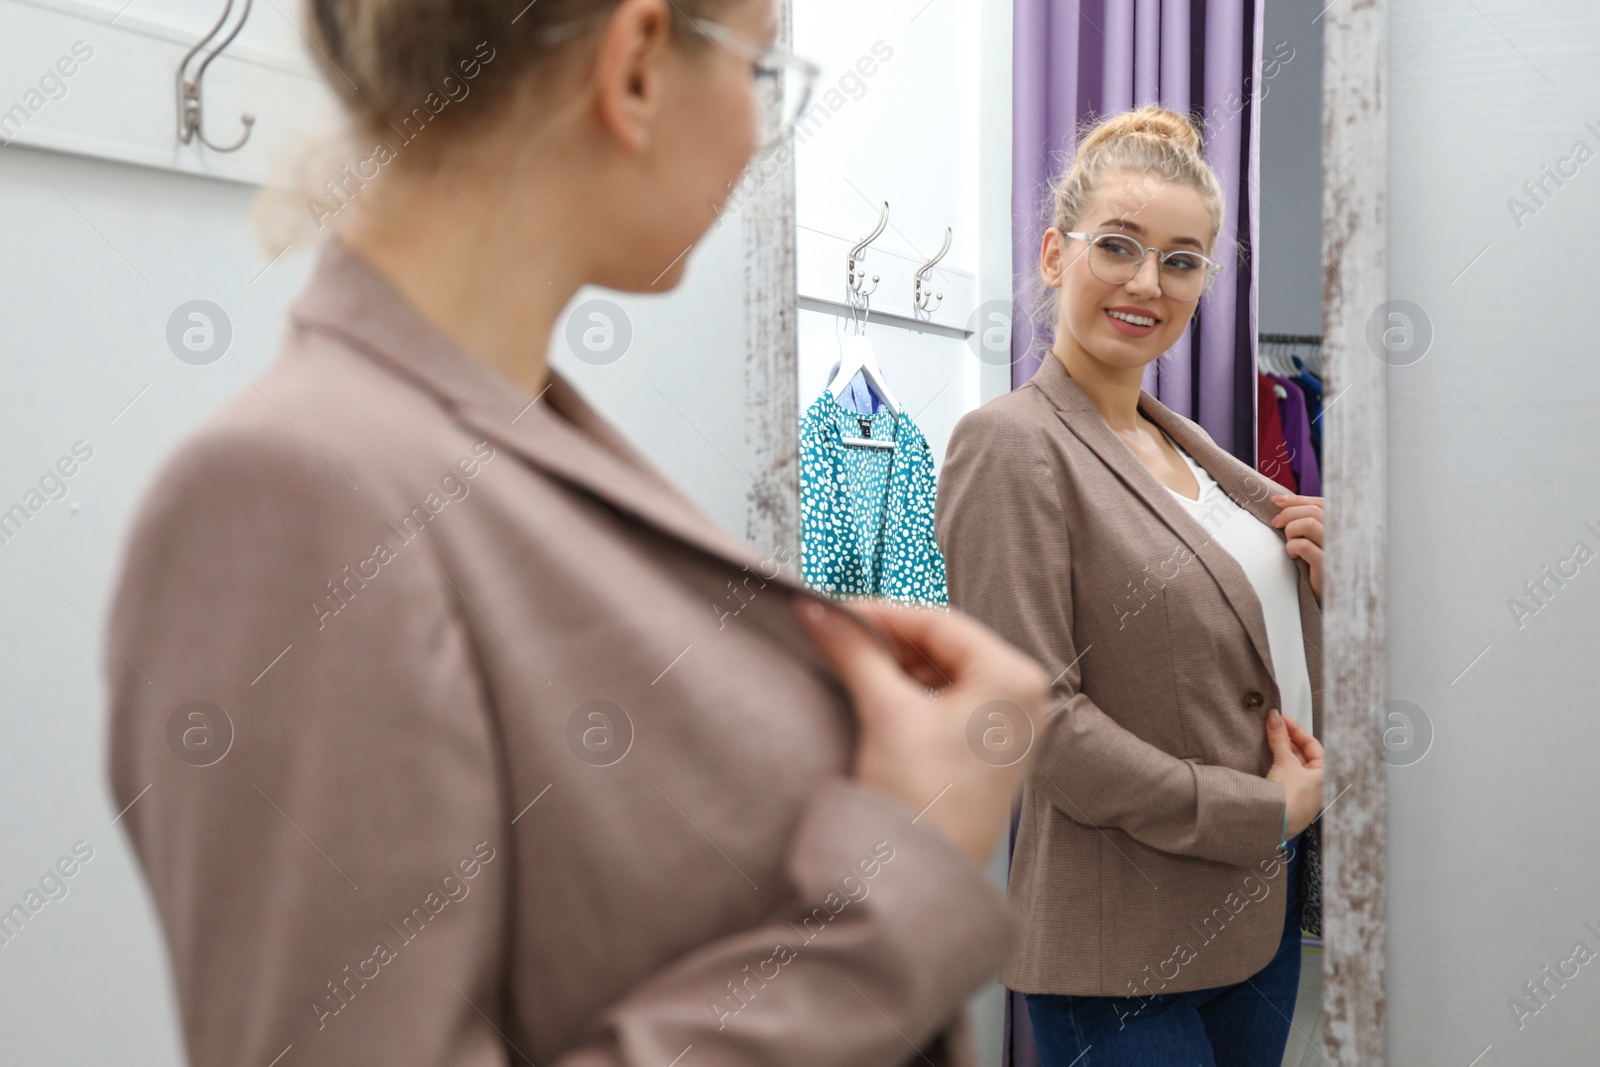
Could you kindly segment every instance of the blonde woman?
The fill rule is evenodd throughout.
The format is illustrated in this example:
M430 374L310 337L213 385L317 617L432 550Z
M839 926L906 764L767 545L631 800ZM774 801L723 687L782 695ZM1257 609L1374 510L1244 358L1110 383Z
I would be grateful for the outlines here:
M1148 105L1088 130L1055 190L1053 219L1041 242L1040 278L1053 296L1054 343L1031 381L963 418L954 431L941 476L936 525L948 568L951 601L1033 656L1054 680L1051 707L1024 790L1010 879L1010 902L1024 939L1000 977L1024 994L1044 1067L1197 1064L1225 1067L1278 1067L1293 1012L1300 964L1300 837L1320 811L1322 499L1289 494L1220 448L1201 427L1141 390L1144 369L1177 341L1221 266L1216 246L1224 219L1220 188L1188 120L1170 110Z
M668 289L759 143L758 83L797 66L778 46L771 0L312 0L306 29L372 166L341 208L274 363L180 450L156 480L135 523L110 619L111 783L164 926L188 1056L195 1065L319 1065L860 1065L975 1062L962 1005L1002 961L1012 934L983 870L1021 775L980 761L964 742L971 710L992 699L1042 714L1047 683L1036 665L960 615L885 606L848 612L826 606L781 569L794 548L758 551L719 529L550 368L546 344L561 310L585 283L632 291ZM724 606L733 587L750 591L736 614Z

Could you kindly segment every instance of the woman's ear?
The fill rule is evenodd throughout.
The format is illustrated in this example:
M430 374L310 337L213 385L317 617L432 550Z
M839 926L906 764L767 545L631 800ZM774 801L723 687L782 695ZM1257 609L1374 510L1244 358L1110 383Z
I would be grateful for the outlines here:
M1046 229L1042 239L1040 255L1040 269L1043 280L1050 288L1059 288L1061 284L1061 276L1064 266L1063 262L1064 248L1060 230L1052 226Z
M598 116L604 128L627 150L635 153L648 147L663 94L664 64L669 52L672 32L669 0L622 0L607 22L600 41L596 73L596 103Z

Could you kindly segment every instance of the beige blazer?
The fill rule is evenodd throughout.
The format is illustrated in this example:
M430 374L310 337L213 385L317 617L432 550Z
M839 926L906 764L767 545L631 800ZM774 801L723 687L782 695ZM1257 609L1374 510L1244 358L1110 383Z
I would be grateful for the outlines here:
M959 420L941 472L935 529L946 560L951 601L1039 660L1054 680L1052 705L1024 791L1009 884L1010 909L1022 926L1022 943L1000 976L1009 987L1031 993L1130 996L1206 988L1240 981L1267 964L1279 944L1284 918L1283 790L1263 777L1273 763L1263 727L1268 709L1280 706L1260 601L1238 563L1123 443L1058 360L1048 355L1032 380ZM1264 522L1279 513L1269 496L1284 490L1226 452L1200 427L1141 391L1140 410L1173 437L1244 508ZM1312 688L1315 734L1322 731L1321 613L1304 561L1298 561L1300 614Z
M962 1005L1003 960L1013 939L1003 900L976 864L908 807L847 778L856 726L843 691L797 623L791 601L803 588L778 570L797 546L758 551L729 536L660 475L557 374L538 398L445 339L356 253L335 240L324 247L274 364L179 449L150 488L132 529L107 631L112 789L163 923L189 1057L194 1064L319 1065L850 1065L975 1063Z

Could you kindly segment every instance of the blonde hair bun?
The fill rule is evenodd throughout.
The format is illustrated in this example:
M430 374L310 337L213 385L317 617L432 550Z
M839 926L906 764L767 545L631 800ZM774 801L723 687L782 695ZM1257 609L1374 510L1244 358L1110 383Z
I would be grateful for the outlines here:
M1079 135L1078 155L1087 154L1104 142L1140 135L1155 137L1176 142L1196 152L1203 148L1200 133L1186 116L1157 104L1146 104L1136 109L1118 114L1101 121L1089 120Z

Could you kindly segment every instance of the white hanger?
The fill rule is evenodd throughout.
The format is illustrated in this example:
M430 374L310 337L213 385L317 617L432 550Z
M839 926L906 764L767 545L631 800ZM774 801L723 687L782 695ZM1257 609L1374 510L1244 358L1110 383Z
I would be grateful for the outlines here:
M863 374L869 387L876 393L888 411L897 416L902 413L902 409L889 390L877 361L873 347L864 334L857 333L848 337L844 344L839 369L826 387L836 401L840 398L858 372Z
M1282 373L1281 363L1278 357L1276 342L1266 341L1261 343L1259 351L1260 361L1264 366L1264 370L1268 373Z

